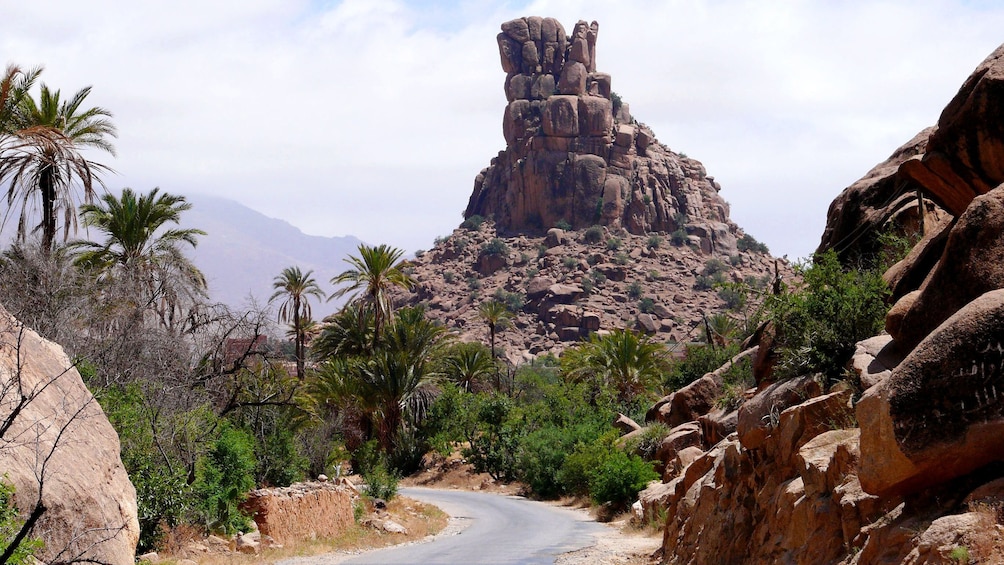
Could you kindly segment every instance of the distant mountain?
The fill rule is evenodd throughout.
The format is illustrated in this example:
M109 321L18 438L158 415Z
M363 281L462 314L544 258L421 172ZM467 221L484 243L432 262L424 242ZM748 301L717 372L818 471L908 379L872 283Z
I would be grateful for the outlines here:
M348 267L342 260L356 250L361 240L352 236L328 237L307 235L286 221L268 217L235 201L202 194L187 195L194 207L183 215L183 226L203 229L208 235L200 238L198 247L189 253L195 263L207 277L211 299L236 307L247 306L252 296L260 304L264 304L273 292L272 281L285 267L296 265L305 271L311 270L320 287L327 293L332 289L329 280ZM335 302L312 304L313 318L318 319L336 310Z

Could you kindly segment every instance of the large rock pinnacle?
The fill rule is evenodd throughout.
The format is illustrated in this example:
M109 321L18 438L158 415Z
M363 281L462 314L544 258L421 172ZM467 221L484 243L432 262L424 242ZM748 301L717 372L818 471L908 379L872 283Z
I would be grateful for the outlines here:
M503 117L503 132L507 146L478 177L464 216L479 215L492 218L502 233L541 233L563 221L578 229L597 224L624 228L636 234L652 231L672 232L682 228L700 238L705 251L734 252L737 228L729 219L728 205L718 194L719 187L698 161L677 154L657 142L651 129L635 120L611 89L611 76L597 71L596 45L599 29L598 23L577 22L569 36L560 22L552 18L524 17L504 23L497 38L503 70L507 73L504 86L508 102Z

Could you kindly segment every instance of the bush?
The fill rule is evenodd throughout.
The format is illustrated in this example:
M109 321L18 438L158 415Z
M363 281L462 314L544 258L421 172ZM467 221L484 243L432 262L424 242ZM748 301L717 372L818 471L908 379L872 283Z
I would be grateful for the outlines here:
M612 113L616 116L623 104L622 97L617 93L612 90L610 94L612 105Z
M373 468L363 475L366 485L362 493L373 499L379 499L389 502L397 495L399 478L393 473L389 471L384 463L380 462Z
M729 310L737 311L745 306L747 298L743 292L732 286L726 286L719 289L718 294L719 298L721 298Z
M798 268L802 276L801 286L795 290L769 296L765 306L778 331L778 350L779 360L776 370L779 376L793 376L821 372L833 381L840 378L857 342L882 332L887 306L885 300L890 291L878 271L843 270L835 252L831 250L815 256L810 266Z
M485 220L482 216L478 215L472 215L463 221L460 227L466 230L473 231L477 231L481 226Z
M636 300L641 298L643 291L642 284L638 281L634 281L630 283L627 289L627 296L632 299Z
M565 219L561 219L556 222L555 227L564 231L568 231L572 229L572 225Z
M670 234L670 240L672 244L677 247L681 247L687 244L689 240L688 235L685 229L681 227Z
M716 258L711 258L706 261L701 273L706 276L713 276L717 274L723 274L729 270L729 266L721 260Z
M662 423L654 423L644 428L641 434L628 441L627 446L627 451L635 453L647 461L654 461L657 452L663 441L670 433L670 428Z
M583 241L588 244L595 244L603 241L604 231L602 227L597 225L594 225L585 230L583 234Z
M589 481L590 497L596 504L604 504L609 503L620 508L626 508L637 498L638 492L645 488L649 482L658 478L657 474L650 463L646 462L636 455L629 455L616 449L607 456L590 475Z
M617 237L611 237L606 240L606 246L607 250L611 250L612 251L620 249L622 245L622 240Z
M208 454L200 459L197 464L196 482L192 487L197 496L197 511L204 522L208 530L231 535L238 531L247 531L250 526L249 517L239 509L239 504L244 501L248 492L255 486L253 475L256 465L256 461L252 446L254 440L246 433L225 422L220 427L220 434Z
M619 252L614 255L613 262L614 264L623 266L630 263L630 258L625 252Z
M444 281L448 284L452 284L455 279L455 273L450 270L446 270L442 274Z
M715 272L714 274L710 275L701 274L696 277L695 286L693 287L697 290L710 290L716 286L724 284L726 281L724 274L721 272Z
M648 314L654 312L655 303L653 299L649 297L644 297L639 300L638 307L640 312Z
M574 257L567 256L562 259L562 266L567 270L571 270L578 266L578 259Z
M758 241L752 236L748 234L744 234L737 242L737 247L739 251L750 251L756 253L766 254L769 253L768 247L764 244Z
M527 435L520 443L520 452L518 460L522 481L526 483L534 494L543 498L557 498L567 493L560 477L560 471L566 458L578 443L591 443L598 437L605 426L587 422L571 426L548 425Z
M521 311L525 304L525 295L520 293L507 291L500 287L493 293L493 298L498 302L504 304L507 310L512 313L515 314Z
M740 351L737 343L726 347L713 347L708 344L696 344L686 346L684 358L674 363L666 377L665 384L670 390L677 390L700 378L704 375L721 367Z
M649 249L657 249L661 247L664 241L662 237L658 235L652 234L648 239L646 244Z
M508 246L505 241L499 238L493 238L482 247L481 253L495 256L508 257L510 251Z

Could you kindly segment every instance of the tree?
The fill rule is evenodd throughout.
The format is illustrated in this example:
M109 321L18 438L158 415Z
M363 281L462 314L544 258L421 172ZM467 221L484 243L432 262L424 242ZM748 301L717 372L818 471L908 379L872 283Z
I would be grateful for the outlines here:
M62 211L64 239L68 236L70 227L76 227L76 182L82 188L85 203L93 199L95 182L104 186L99 174L110 170L107 166L86 158L81 151L87 149L98 149L114 155L114 148L108 138L118 136L111 119L111 113L100 107L82 108L92 87L85 87L66 100L61 100L60 90L50 90L43 82L37 103L30 95L21 96L8 121L11 134L6 137L0 161L0 181L8 182L7 205L20 205L18 236L23 240L27 235L26 223L28 216L35 207L36 193L41 211L41 221L31 231L41 230L43 249L51 249L57 229L57 218ZM16 81L33 78L30 72Z
M495 373L496 367L495 361L490 352L482 343L463 342L455 345L449 349L444 360L444 375L465 392L472 392L478 381Z
M394 287L409 289L414 285L414 281L403 272L401 258L403 251L383 244L375 247L362 244L358 247L359 257L351 256L345 259L352 267L330 280L333 285L348 285L334 292L330 298L338 298L351 293L351 299L360 299L372 309L374 323L373 346L380 338L383 322L391 317L392 307L389 291Z
M28 92L43 70L39 66L24 72L18 65L9 64L0 80L0 137L12 134L16 129L16 123L17 111Z
M273 282L274 293L270 298L270 303L280 298L285 298L279 307L278 320L281 324L292 322L292 330L294 334L297 378L302 380L304 376L304 369L306 334L306 326L303 324L311 318L310 297L324 299L324 294L312 276L312 271L302 272L298 266L284 268L281 274L276 276Z
M126 187L119 198L111 194L102 195L101 204L86 204L81 207L81 215L86 226L95 228L105 235L105 242L75 241L71 245L76 252L76 264L107 279L116 279L125 283L128 290L135 292L140 305L153 308L165 328L173 329L177 315L182 309L182 298L191 302L206 295L206 283L204 275L181 251L179 244L197 245L197 236L206 234L201 229L163 229L169 223L179 224L181 213L191 208L185 197L159 193L158 187L143 196Z
M668 357L665 347L629 330L615 330L603 336L593 334L590 340L568 351L562 358L562 364L565 374L574 381L591 381L602 387L612 387L616 392L618 401L630 403L642 396L668 369Z
M479 316L487 323L489 330L491 355L493 359L497 357L495 346L495 339L497 331L505 328L512 315L504 303L495 299L491 299L481 303L478 310ZM496 389L499 389L499 370L496 366Z

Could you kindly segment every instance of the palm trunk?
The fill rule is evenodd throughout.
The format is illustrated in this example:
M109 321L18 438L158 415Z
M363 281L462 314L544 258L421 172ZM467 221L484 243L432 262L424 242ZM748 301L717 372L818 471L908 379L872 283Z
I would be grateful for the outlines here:
M39 187L41 192L42 206L42 248L47 257L52 250L56 229L56 217L55 202L56 198L55 189L55 172L52 165L44 165L39 178Z
M296 375L298 379L302 381L304 377L304 341L303 328L301 327L300 310L300 306L298 297L294 297L294 311L293 315L294 331L295 352L296 360Z

